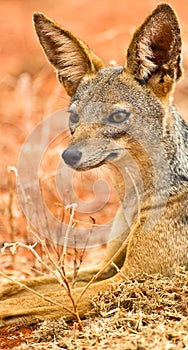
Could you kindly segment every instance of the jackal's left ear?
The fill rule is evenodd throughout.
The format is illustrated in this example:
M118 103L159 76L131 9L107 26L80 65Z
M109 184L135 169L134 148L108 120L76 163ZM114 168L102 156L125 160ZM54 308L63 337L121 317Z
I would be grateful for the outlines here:
M170 92L173 87L175 81L177 81L182 74L181 61L181 35L177 17L174 11L170 5L164 3L158 5L139 28L138 28L133 37L127 52L127 68L141 84L148 84L159 97L164 97Z
M98 70L104 66L103 62L89 49L87 45L77 38L70 32L62 28L57 24L55 23L49 18L41 13L37 12L33 15L34 24L39 40L48 59L57 70L58 77L60 81L64 86L68 94L71 96L74 94L80 82L84 75L94 73Z

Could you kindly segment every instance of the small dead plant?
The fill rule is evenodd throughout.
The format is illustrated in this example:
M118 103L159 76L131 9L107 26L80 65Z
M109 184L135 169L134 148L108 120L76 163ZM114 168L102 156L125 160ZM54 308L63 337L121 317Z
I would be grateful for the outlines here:
M5 254L6 249L9 248L12 255L16 253L18 248L21 247L26 249L30 251L34 255L37 260L45 269L47 271L54 277L55 277L60 284L65 290L67 294L71 301L73 307L73 311L65 306L54 301L46 297L40 293L27 286L23 283L12 278L0 271L0 274L4 277L16 283L20 286L24 288L37 295L45 300L62 308L72 313L76 320L78 324L78 329L82 331L82 323L78 312L77 305L72 294L70 284L67 278L65 268L65 261L67 246L67 242L70 229L74 225L75 225L74 221L75 205L71 205L66 209L70 210L70 221L66 232L65 243L63 250L62 255L59 262L54 258L47 244L45 239L41 239L39 235L28 225L27 229L29 233L31 233L35 238L37 242L33 244L32 245L28 245L21 242L5 243L1 251L2 254ZM43 250L47 259L48 263L36 252L36 247L38 241L40 243Z

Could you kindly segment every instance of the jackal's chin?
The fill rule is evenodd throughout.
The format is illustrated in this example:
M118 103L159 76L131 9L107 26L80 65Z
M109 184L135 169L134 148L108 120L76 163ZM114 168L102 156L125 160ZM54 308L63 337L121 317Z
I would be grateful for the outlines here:
M107 162L106 160L102 160L101 162L96 163L92 163L88 162L90 163L85 162L81 164L78 164L77 166L71 167L77 171L84 171L91 170L91 169L99 167L103 165Z

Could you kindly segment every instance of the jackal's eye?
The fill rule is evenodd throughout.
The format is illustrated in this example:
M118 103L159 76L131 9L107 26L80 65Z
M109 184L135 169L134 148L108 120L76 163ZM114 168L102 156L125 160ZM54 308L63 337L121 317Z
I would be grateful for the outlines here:
M69 119L72 124L75 124L79 122L79 115L75 113L71 112L70 113Z
M109 117L109 121L113 123L121 123L128 119L130 115L130 112L124 111L120 111L112 113Z

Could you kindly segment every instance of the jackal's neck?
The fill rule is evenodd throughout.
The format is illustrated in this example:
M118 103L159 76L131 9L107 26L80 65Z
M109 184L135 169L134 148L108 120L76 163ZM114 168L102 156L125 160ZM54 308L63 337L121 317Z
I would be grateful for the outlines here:
M117 192L122 205L125 210L128 222L131 223L139 211L144 211L148 208L157 209L164 206L166 202L178 194L181 187L181 192L185 192L188 184L188 163L187 159L188 155L187 149L188 127L181 117L178 114L174 107L170 107L168 124L159 143L154 145L148 143L145 148L136 141L133 141L131 146L125 156L109 166L112 176L112 180Z
M152 206L153 200L156 192L154 180L155 178L154 171L150 159L146 162L143 154L140 158L138 163L135 155L129 153L128 152L124 158L118 161L113 164L109 164L109 168L111 173L113 184L117 192L119 199L124 210L124 213L126 217L126 220L130 226L137 215L141 210Z
M166 130L166 134L164 138L164 143L167 155L168 155L169 166L170 178L171 183L172 191L176 191L180 187L188 184L188 126L179 114L173 105L171 105L169 111L170 109L171 120L168 124L168 128Z

